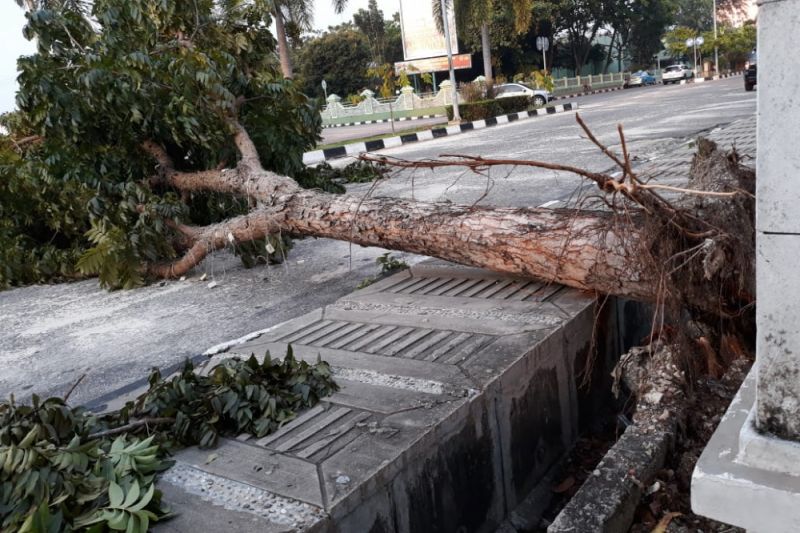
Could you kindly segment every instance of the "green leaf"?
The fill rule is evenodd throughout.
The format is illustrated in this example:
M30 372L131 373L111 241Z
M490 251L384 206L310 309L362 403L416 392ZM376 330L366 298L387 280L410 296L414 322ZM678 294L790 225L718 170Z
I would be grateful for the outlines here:
M111 481L109 485L108 492L109 501L111 507L120 507L123 503L125 494L122 488L115 482Z
M136 504L129 507L129 511L134 512L140 512L149 505L152 500L154 494L155 488L154 484L150 483L145 492Z
M134 480L129 488L124 501L122 507L126 508L130 507L136 503L139 497L140 493L140 489L138 481Z

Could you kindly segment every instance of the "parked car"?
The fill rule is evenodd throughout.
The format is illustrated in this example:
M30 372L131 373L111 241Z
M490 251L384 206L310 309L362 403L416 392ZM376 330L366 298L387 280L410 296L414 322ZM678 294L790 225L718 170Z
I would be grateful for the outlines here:
M533 99L535 105L540 106L544 105L552 99L552 94L545 90L535 89L521 83L508 83L494 86L495 98L502 98L522 96L527 96Z
M682 80L694 78L694 71L687 66L682 64L677 64L666 67L663 71L662 76L662 81L665 85L669 83L678 83Z
M748 60L745 65L744 79L745 91L752 91L757 83L757 52L754 50L749 56Z
M646 71L642 70L637 72L632 73L628 78L625 83L625 87L634 87L639 86L652 85L656 84L656 80L655 76Z

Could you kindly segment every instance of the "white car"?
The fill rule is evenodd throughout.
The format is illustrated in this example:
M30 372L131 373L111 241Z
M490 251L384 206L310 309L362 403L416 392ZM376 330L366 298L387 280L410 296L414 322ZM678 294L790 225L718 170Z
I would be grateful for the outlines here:
M672 65L665 68L662 73L662 84L674 83L678 83L682 80L694 78L694 71L687 66L682 64L675 64L677 65Z
M495 94L495 98L504 98L522 96L527 96L533 99L535 106L542 106L548 103L552 98L552 94L545 90L534 89L526 85L519 83L507 83L494 87Z

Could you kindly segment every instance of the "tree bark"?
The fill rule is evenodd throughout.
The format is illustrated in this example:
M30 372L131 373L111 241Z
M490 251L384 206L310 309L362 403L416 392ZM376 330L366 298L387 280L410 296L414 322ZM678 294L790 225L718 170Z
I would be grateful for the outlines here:
M481 27L481 31L482 51L484 67L484 76L486 79L486 83L489 88L493 85L493 71L491 61L491 48L490 31L488 22L484 22Z
M275 20L278 45L278 49L282 72L285 78L292 79L293 77L293 69L289 52L288 40L282 13L278 4L276 3L274 12L273 13Z
M608 49L604 66L603 74L607 74L611 63L613 58L613 54L615 41L617 36L617 30L613 30L612 37Z
M694 192L725 207L724 202L733 202L740 193L717 190L690 191L640 181L633 172L620 127L624 155L620 158L600 143L577 117L590 139L623 170L621 178L551 163L510 160L493 161L474 157L404 164L417 167L464 166L479 170L491 165L529 166L576 173L594 182L611 198L621 196L632 203L624 212L568 210L529 208L498 208L422 202L404 199L331 194L301 188L293 179L262 169L255 147L244 128L236 123L235 142L242 158L234 169L187 173L176 170L163 148L149 142L142 146L160 163L150 183L175 187L182 191L206 191L236 195L256 201L259 206L248 214L203 228L170 223L188 251L172 263L149 265L150 273L160 277L179 277L186 274L214 250L279 234L326 238L420 254L500 272L643 301L658 301L664 298L666 282L677 279L682 286L673 295L689 307L709 314L730 315L753 303L748 278L727 275L719 262L741 250L751 230L719 234L715 228L731 224L713 220L709 224L665 201L656 191ZM733 211L733 221L748 217L748 208L741 212ZM725 159L718 168L728 169ZM741 238L741 242L729 242L731 238Z

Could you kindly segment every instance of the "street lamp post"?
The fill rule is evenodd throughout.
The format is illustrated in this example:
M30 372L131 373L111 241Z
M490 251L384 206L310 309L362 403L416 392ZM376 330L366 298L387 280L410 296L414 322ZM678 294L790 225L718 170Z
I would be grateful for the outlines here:
M704 45L704 39L701 35L693 38L687 39L685 43L687 47L693 47L693 53L694 63L695 77L697 74L697 47Z
M456 84L453 61L452 47L450 37L449 18L447 8L447 0L441 0L441 9L448 61L450 80L452 86L453 96L453 119L456 123L461 121L458 98L457 86Z
M717 27L717 4L716 0L713 0L713 19L714 41L715 71L715 75L719 76L718 48L717 44L718 40Z

